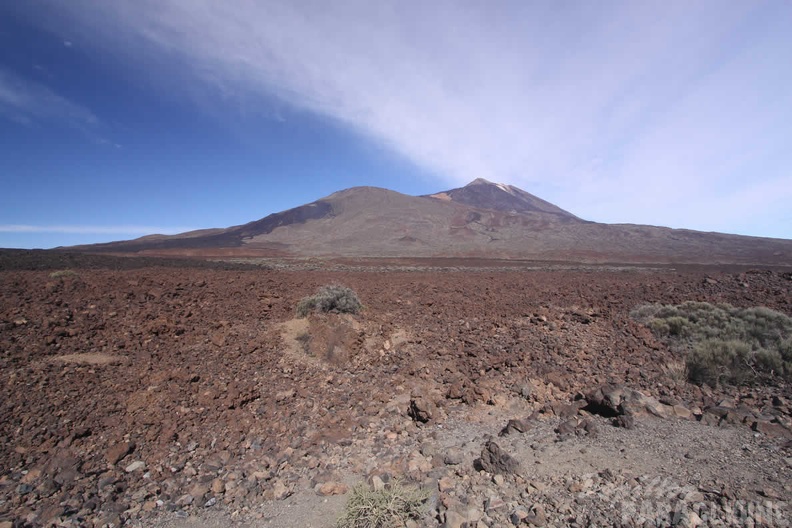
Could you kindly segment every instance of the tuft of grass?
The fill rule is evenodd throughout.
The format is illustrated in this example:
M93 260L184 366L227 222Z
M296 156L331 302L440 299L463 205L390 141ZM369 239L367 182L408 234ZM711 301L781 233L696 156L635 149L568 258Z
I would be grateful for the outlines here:
M653 304L640 306L630 313L633 318L650 328L657 336L686 353L685 365L689 381L699 384L705 383L714 386L724 383L735 384L748 384L780 376L792 378L792 317L765 307L739 308L726 304L716 304L689 301L678 305L667 305Z
M688 378L688 370L685 362L677 361L673 361L662 366L662 371L668 379L676 385L683 385Z
M410 520L418 519L424 513L426 502L432 494L427 490L405 486L398 482L394 482L381 491L371 490L367 485L357 485L352 491L342 515L336 523L336 528L401 528Z
M357 314L364 308L355 292L349 288L341 285L326 285L319 289L316 294L304 298L297 304L297 313L298 317L306 317L310 312L333 313L344 313Z

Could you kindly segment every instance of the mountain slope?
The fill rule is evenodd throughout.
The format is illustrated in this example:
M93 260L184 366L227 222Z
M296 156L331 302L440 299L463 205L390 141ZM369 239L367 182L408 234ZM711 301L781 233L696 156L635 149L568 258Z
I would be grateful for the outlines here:
M474 257L579 262L749 264L792 265L792 241L623 224L613 225L589 222L515 187L477 180L464 187L427 196L410 196L375 187L358 187L337 192L319 200L242 225L223 229L204 230L172 236L151 236L129 241L78 247L73 249L122 253L265 256L443 257Z

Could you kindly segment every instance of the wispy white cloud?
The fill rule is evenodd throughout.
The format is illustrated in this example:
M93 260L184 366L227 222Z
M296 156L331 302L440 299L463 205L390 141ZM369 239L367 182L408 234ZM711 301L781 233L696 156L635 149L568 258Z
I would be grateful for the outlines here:
M165 227L122 225L115 226L97 225L50 225L46 226L17 224L0 224L0 233L46 233L100 235L136 235L140 236L154 234L176 234L194 230L193 228L185 227Z
M506 2L490 3L444 0L432 2L309 1L281 2L193 0L123 0L101 3L77 0L58 4L83 26L147 65L155 54L177 59L194 77L232 97L248 98L275 94L292 104L333 118L386 145L455 185L480 177L521 185L586 218L731 229L750 216L756 229L768 232L781 206L772 189L792 188L792 150L787 148L792 132L792 60L792 10L784 2ZM735 195L754 196L731 209Z
M57 94L44 85L35 81L21 77L10 71L0 68L0 115L17 122L28 125L55 120L63 120L72 125L81 127L98 125L98 119L91 111Z

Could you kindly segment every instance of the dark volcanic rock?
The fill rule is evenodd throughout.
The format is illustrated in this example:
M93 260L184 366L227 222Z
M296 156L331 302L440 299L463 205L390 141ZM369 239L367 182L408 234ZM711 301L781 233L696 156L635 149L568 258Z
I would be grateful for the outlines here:
M480 458L476 460L475 466L479 469L494 474L502 474L506 475L515 473L519 470L520 466L519 462L510 455L502 450L495 442L490 440L483 447L481 453Z

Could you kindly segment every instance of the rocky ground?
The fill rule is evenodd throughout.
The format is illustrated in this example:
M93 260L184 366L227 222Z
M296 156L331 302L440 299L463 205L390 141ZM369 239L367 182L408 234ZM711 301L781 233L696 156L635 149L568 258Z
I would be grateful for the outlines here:
M396 479L431 489L427 514L416 526L788 526L792 493L792 391L788 385L756 388L700 388L684 382L681 358L628 316L631 310L646 302L677 303L694 300L769 307L792 315L792 282L788 273L756 270L538 269L534 266L396 264L315 266L253 268L185 263L119 265L113 260L51 260L39 254L25 262L4 256L0 273L0 528L28 526L332 526L355 483L379 486ZM359 316L324 315L295 320L296 301L328 283L342 283L357 291L366 308Z

